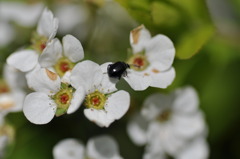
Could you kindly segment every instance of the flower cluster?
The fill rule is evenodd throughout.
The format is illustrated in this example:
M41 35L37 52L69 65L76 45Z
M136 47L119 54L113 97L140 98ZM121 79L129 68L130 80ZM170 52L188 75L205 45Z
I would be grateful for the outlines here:
M184 87L186 88L179 89L172 93L168 95L164 95L159 93L149 96L145 101L142 109L140 113L135 115L135 117L129 122L128 127L128 133L133 142L139 145L147 145L145 150L144 159L160 158L164 158L167 156L171 156L178 159L190 159L192 158L203 159L208 157L208 149L205 138L207 134L207 129L202 112L198 108L199 102L197 94L195 90L191 87Z
M82 142L72 138L68 138L61 141L54 146L53 153L54 159L83 159L87 158L96 159L122 159L122 158L119 154L119 150L118 146L116 142L111 136L106 135L102 135L100 136L94 137L90 139L87 143L86 148L84 146Z
M130 108L130 94L125 90L121 90L117 88L117 83L123 78L134 91L142 91L152 87L164 89L171 85L175 77L175 70L172 65L175 57L175 49L171 40L166 35L158 34L152 37L149 31L142 24L130 32L130 43L131 47L129 55L125 61L111 62L100 64L85 58L84 48L79 40L72 35L68 34L63 36L61 41L56 37L59 24L59 19L55 17L51 11L45 8L40 17L36 30L32 35L29 46L21 48L10 55L7 59L7 63L4 68L4 75L0 82L0 122L9 112L22 111L27 119L34 124L48 124L53 118L67 114L78 113L79 107L84 106L83 113L87 119L99 126L108 128L113 122L120 119L127 113ZM208 156L208 149L205 138L207 134L207 130L203 113L198 109L199 103L197 93L192 87L181 88L168 95L158 93L150 95L145 101L140 112L136 114L127 126L127 132L135 145L145 145L145 151L142 159L163 159L169 156L179 159L206 159ZM119 154L118 146L114 139L108 136L101 136L90 139L87 143L85 148L81 142L72 138L66 139L58 143L53 150L53 155L55 159L83 159L87 158L96 159L123 159ZM0 145L6 145L6 139L9 135L5 133L1 133L1 125L0 127ZM0 157L3 150L0 149Z
M80 61L84 59L84 51L80 41L71 35L64 36L61 43L58 38L54 38L57 32L58 24L58 19L54 17L51 11L45 9L42 14L37 26L37 30L31 40L32 45L28 49L17 51L8 57L7 62L10 66L14 67L19 70L26 73L28 87L34 91L26 96L23 106L23 111L28 120L36 124L45 124L51 121L54 116L58 116L75 112L83 103L86 108L84 111L85 116L90 120L102 127L108 127L112 122L121 118L127 111L130 105L130 97L129 93L123 90L118 91L116 84L122 76L127 81L134 90L143 90L150 86L162 88L166 88L173 80L175 76L174 70L171 66L174 58L175 51L172 43L170 39L163 35L158 35L152 39L149 32L143 25L133 30L130 35L130 40L133 50L133 56L128 59L126 64L130 68L123 68L117 65L115 69L108 67L112 65L110 62L100 65L90 60ZM110 77L109 69L117 74L119 78Z

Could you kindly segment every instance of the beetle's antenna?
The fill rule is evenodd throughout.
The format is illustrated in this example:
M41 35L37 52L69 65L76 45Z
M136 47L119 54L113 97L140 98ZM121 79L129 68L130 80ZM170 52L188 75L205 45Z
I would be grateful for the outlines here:
M139 68L141 67L141 66L134 64L130 64L128 65L133 66Z

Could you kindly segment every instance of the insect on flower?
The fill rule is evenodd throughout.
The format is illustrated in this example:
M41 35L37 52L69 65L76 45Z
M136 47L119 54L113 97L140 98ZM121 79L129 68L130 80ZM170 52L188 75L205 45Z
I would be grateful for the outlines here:
M109 77L113 78L117 78L120 79L123 75L124 77L127 76L126 68L127 69L131 67L127 64L127 63L119 61L113 64L109 64L107 68L107 72Z
M119 80L122 76L125 77L127 76L127 71L125 70L130 69L130 65L124 62L119 61L113 64L109 64L107 68L107 72L109 77L114 78L118 78ZM132 66L138 67L140 66L134 65Z

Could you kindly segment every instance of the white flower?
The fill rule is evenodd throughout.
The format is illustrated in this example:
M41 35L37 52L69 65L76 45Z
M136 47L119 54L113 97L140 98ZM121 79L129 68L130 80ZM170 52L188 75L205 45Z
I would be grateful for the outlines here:
M21 111L23 106L23 101L25 97L26 93L24 92L25 80L24 75L17 70L8 65L5 65L4 68L4 78L2 79L0 79L0 114L6 115L7 113L12 112Z
M47 9L44 9L37 26L37 31L33 36L31 40L32 46L31 44L31 49L26 49L17 51L10 55L7 60L7 63L23 72L28 72L34 69L37 64L38 64L38 60L39 54L41 54L44 50L48 42L50 42L55 36L57 31L58 25L58 21L55 17L54 19L52 12Z
M72 71L71 82L72 86L76 89L83 87L85 91L85 103L86 109L84 109L84 113L87 118L92 121L98 125L102 127L108 127L113 121L121 118L127 111L129 107L130 103L130 97L128 92L122 90L118 92L114 84L118 81L115 79L110 79L106 73L107 67L110 63L106 63L100 66L92 61L84 61L77 64Z
M103 136L94 137L89 140L85 149L84 145L81 142L75 139L70 139L72 138L62 140L54 147L53 152L54 159L83 159L87 158L96 159L122 159L122 158L119 154L118 146L115 140L111 137L106 135L101 135Z
M82 142L79 141L75 139L71 138L67 138L59 142L54 146L53 151L53 155L54 159L85 159L85 148Z
M143 90L150 86L152 87L165 88L172 83L175 77L175 71L172 65L174 58L175 54L175 50L172 41L167 37L163 35L159 34L151 38L150 32L142 25L131 31L130 36L130 41L132 48L132 55L128 58L127 62L132 68L127 70L127 76L123 77L129 84L134 90Z
M46 47L44 51L40 56L39 58L39 62L40 66L46 68L50 67L54 67L55 71L58 75L62 76L68 71L72 70L74 66L74 63L78 62L84 58L84 52L81 44L80 41L73 36L71 35L66 35L65 37L64 35L62 45L58 39L53 39Z
M176 91L169 95L158 94L154 94L148 97L145 101L141 112L141 116L138 116L137 121L132 120L128 126L128 132L130 136L136 144L141 145L147 144L152 149L156 148L163 152L163 154L167 154L173 156L177 156L183 147L191 140L199 136L206 134L207 130L202 112L198 108L198 97L195 91L192 87L187 87L185 88L176 90ZM146 123L144 127L142 126L144 122ZM148 150L148 151L152 152L153 150Z
M38 124L45 124L51 121L55 115L59 116L66 113L69 114L74 112L79 106L83 99L84 90L80 88L77 90L75 90L66 83L61 83L60 77L56 73L52 72L47 69L42 68L32 72L30 78L29 76L28 84L32 89L37 91L26 96L24 103L23 110L24 114L31 123Z

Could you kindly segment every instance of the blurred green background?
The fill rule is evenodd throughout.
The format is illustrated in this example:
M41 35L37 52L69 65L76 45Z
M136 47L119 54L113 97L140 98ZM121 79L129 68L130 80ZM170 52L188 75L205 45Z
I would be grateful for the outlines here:
M56 118L49 124L40 126L34 125L27 121L22 113L12 113L7 116L7 121L16 128L15 142L9 148L6 159L52 159L52 147L61 139L71 137L77 138L86 143L89 138L93 136L106 133L115 137L119 144L120 150L120 154L126 159L140 159L144 148L135 146L130 140L126 133L126 124L129 118L134 111L140 108L145 97L155 92L169 92L179 87L187 85L192 85L198 91L200 100L200 106L205 115L209 130L208 141L210 148L210 159L240 159L240 81L240 1L238 0L166 0L117 0L114 2L99 0L72 1L68 0L52 1L43 1L53 12L57 4L61 4L66 5L70 3L81 6L87 9L89 15L85 23L90 31L83 30L80 26L74 29L80 32L86 32L86 36L82 38L80 37L85 53L86 58L101 64L110 61L124 61L127 56L127 49L130 48L129 39L129 32L140 24L144 24L151 32L152 36L159 34L164 34L170 37L174 43L176 50L176 57L173 65L176 70L176 78L171 86L165 90L153 88L149 88L145 91L139 92L132 91L128 85L123 81L118 84L118 88L128 90L131 95L131 108L127 114L120 120L113 123L108 129L104 128L100 128L86 119L82 113L83 107L75 113L70 115L66 115ZM18 34L12 43L0 48L0 67L1 71L7 56L19 48L29 43L29 39L34 28L27 28L11 22ZM38 0L21 0L21 2L31 4L38 3ZM58 33L57 37L61 38L63 36Z

